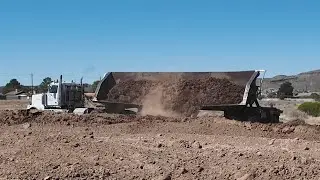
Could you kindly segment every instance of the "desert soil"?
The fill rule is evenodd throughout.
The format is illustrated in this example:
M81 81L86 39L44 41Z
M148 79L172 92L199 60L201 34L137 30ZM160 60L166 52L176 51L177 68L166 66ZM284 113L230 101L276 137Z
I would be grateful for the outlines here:
M80 116L68 114L32 113L21 110L1 110L0 115L0 179L154 179L158 180L181 179L237 179L241 180L252 179L319 179L320 173L320 144L319 127L304 124L300 121L293 121L281 124L266 124L231 121L219 117L211 118L202 117L196 118L167 118L159 116L148 116L93 114Z

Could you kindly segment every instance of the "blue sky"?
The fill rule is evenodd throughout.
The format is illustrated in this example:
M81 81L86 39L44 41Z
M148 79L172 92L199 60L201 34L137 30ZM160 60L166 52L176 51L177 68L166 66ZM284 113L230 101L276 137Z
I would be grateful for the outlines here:
M293 74L320 68L320 1L312 0L270 0L266 1L248 0L145 0L97 0L93 1L75 0L57 0L53 1L35 0L9 0L0 2L0 85L4 84L12 78L16 78L24 84L30 84L30 73L34 73L35 83L39 83L46 75L57 79L59 74L63 74L67 80L76 80L83 76L86 82L91 82L107 72L114 71L224 71L260 69L268 69L268 76L280 74Z

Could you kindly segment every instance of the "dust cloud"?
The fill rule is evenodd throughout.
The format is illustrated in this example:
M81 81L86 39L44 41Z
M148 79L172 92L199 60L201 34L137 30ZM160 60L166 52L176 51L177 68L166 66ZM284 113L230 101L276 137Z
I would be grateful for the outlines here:
M168 100L163 98L164 96L164 88L161 86L157 86L150 90L150 91L144 98L142 102L143 107L141 111L141 115L145 116L146 115L160 116L169 117L177 117L180 115L164 107L168 106L169 102Z

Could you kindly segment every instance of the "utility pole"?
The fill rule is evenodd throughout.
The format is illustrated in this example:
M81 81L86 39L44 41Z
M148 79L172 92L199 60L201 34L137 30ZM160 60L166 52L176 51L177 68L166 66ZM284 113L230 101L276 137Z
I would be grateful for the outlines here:
M31 84L32 96L34 94L34 90L33 79L33 73L31 73Z

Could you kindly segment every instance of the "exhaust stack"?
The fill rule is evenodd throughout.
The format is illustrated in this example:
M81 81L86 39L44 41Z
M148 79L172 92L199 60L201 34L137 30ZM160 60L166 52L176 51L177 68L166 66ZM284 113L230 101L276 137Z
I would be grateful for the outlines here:
M62 75L60 75L59 83L58 88L58 94L57 92L58 96L57 94L58 107L59 105L61 108L62 104Z

